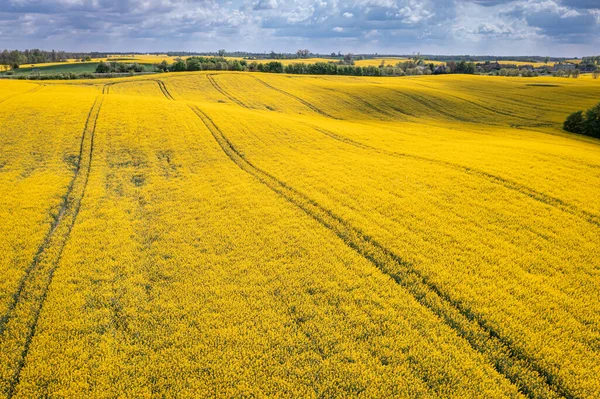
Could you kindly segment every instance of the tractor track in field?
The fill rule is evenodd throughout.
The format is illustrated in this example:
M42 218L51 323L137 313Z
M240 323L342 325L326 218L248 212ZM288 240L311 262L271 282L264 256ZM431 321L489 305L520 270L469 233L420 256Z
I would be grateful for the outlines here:
M164 82L160 80L156 80L157 83L164 96L169 100L175 101L175 100L172 95L171 95Z
M244 157L207 115L197 107L189 107L199 117L223 151L239 168L269 188L281 197L297 207L340 238L345 244L371 263L412 295L416 301L431 311L468 343L476 351L483 355L494 369L512 383L522 393L530 398L564 398L571 399L576 398L557 376L547 370L488 323L463 303L454 300L414 266L342 218L336 215L302 193L263 170L254 165Z
M38 325L39 317L48 294L53 278L78 215L87 186L92 162L94 146L94 138L98 117L102 106L103 96L99 96L94 103L88 115L81 141L79 158L74 175L69 185L58 213L47 234L21 280L6 314L2 316L0 328L0 348L8 353L15 353L14 363L9 365L10 379L6 382L0 381L0 390L10 399L14 396L30 347Z
M247 109L251 109L241 101L231 95L220 86L214 79L212 74L206 74L207 78L213 87L220 93L226 97L231 101L240 106Z
M56 217L52 223L42 243L38 248L33 260L26 270L25 274L21 280L9 306L8 312L0 318L0 337L3 335L6 323L19 300L20 296L28 277L39 261L39 257L44 251L49 242L50 239L56 230L64 215L67 205L67 198L70 196L73 189L74 183L79 173L81 161L83 155L85 138L92 115L97 99L88 113L81 140L78 161L74 175L67 189L66 195L63 197L63 201Z
M162 80L152 79L141 79L139 80L131 81L115 82L104 84L102 90L102 94L106 95L110 94L110 87L115 85L132 83L139 82L156 82L162 94L169 100L175 101L175 98L171 94L165 84Z
M273 90L285 95L299 102L313 111L323 116L339 120L339 119L323 111L307 101L299 97L284 90L275 87L262 80L256 76L250 75L251 76L266 87Z
M471 100L466 99L452 94L445 93L444 96L453 98L467 103L473 106L491 113L509 117L521 120L539 122L539 119L532 118L528 118L524 117L512 112L504 111L499 110L494 108L483 105ZM418 82L414 82L421 86L431 90L435 90L435 89L425 84ZM402 92L392 88L387 88L387 89L399 94L404 92Z
M600 216L595 214L581 209L560 199L537 191L517 182L474 168L446 161L405 153L401 153L378 148L368 145L317 127L313 125L312 128L325 135L338 141L363 149L398 158L408 158L418 160L435 164L463 172L470 175L482 178L511 190L527 196L539 202L556 208L564 212L583 219L592 224L600 227Z
M379 114L384 115L388 117L392 117L395 116L391 113L378 107L375 105L353 94L347 92L339 91L335 89L331 88L325 88L323 89L331 91L335 93L340 93L360 103L374 111ZM351 103L349 108L353 108ZM400 111L395 110L398 112Z
M458 121L468 123L473 123L470 119L466 118L444 111L440 105L420 95L415 93L401 92L391 89L396 93L405 95L409 101L413 101L418 103L422 105L428 109L438 113L448 118Z
M340 92L333 88L328 88L310 83L314 88L330 91L336 93L341 93L349 97L354 100L359 102L378 113L382 114L389 117L397 117L397 115L382 109L373 104L372 104L358 96L350 93L342 91ZM389 107L394 111L407 117L415 117L415 115L409 112L398 107L394 104L388 104ZM337 118L335 119L345 120L341 118ZM350 105L347 101L343 101Z

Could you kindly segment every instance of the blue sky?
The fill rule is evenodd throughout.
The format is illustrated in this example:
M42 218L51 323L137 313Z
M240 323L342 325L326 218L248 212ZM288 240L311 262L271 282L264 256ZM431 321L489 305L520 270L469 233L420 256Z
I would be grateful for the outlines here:
M0 0L0 48L34 48L90 51L214 51L221 48L233 50L294 52L304 48L323 53L337 52L410 54L416 52L442 54L472 54L578 56L600 54L600 0L334 0L237 0L229 1L207 0Z

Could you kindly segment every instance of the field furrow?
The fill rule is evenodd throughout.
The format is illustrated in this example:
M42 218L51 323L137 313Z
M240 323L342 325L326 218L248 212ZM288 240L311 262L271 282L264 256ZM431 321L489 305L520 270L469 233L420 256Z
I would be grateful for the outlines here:
M198 117L186 105L122 95L106 100L98 127L93 169L82 209L55 277L14 398L23 398L66 391L72 397L159 395L172 396L235 395L243 385L248 395L316 398L326 396L425 398L447 397L518 398L523 396L445 325L395 283L344 244L335 234L233 164ZM130 112L140 107L140 101L151 116ZM89 374L97 375L94 385L85 382ZM85 348L85 354L67 348ZM435 366L447 360L449 367ZM452 354L447 348L461 348Z
M565 392L577 397L577 379L592 377L583 368L578 370L587 377L570 377L547 342L546 349L538 349L541 343L536 336L521 338L531 323L535 323L539 334L553 337L551 346L570 352L582 362L593 364L593 345L598 334L596 310L579 306L582 302L594 307L593 294L594 278L593 243L586 238L598 236L598 227L585 211L564 201L507 181L500 182L490 176L468 173L462 168L407 157L401 162L391 160L388 153L341 147L310 133L298 119L298 127L287 120L258 117L247 125L241 120L233 124L225 111L210 110L211 118L227 135L239 153L256 167L270 174L284 184L306 194L324 208L330 210L395 253L399 253L446 293L452 301L490 326L509 342L512 349L541 366L548 379L562 382ZM556 309L555 318L536 320L536 316L546 305ZM566 346L567 338L581 342L573 347ZM321 168L326 162L328 178L323 179ZM485 245L477 244L477 236L486 236ZM319 121L319 125L333 126L336 122ZM572 334L573 328L581 332L578 339ZM547 282L539 286L539 277ZM456 226L450 230L445 225ZM579 271L572 269L576 263Z
M562 397L571 398L575 397L554 375L523 353L512 347L510 341L500 336L498 332L470 310L450 298L409 263L396 254L317 203L254 165L244 158L207 115L197 108L193 111L201 118L223 150L241 169L253 175L260 181L298 207L333 232L349 246L371 262L414 296L416 300L437 315L460 336L466 339L473 348L486 356L492 365L529 397L536 398Z
M331 115L322 110L305 100L293 94L286 91L273 86L261 79L255 76L252 77L268 88L276 91L294 99L312 110L317 113L330 118L337 119Z
M174 99L168 90L163 82L159 80L156 81L160 89L163 93L166 98L170 100L174 100Z
M31 342L36 330L37 323L57 266L78 214L85 191L92 162L95 129L103 98L98 98L89 113L81 143L79 158L74 176L64 197L64 201L52 226L20 283L7 312L2 318L0 346L3 358L0 379L0 391L8 398L12 398L15 388L19 382L21 370L24 366Z
M223 89L216 81L213 76L214 75L207 74L206 76L209 81L214 88L230 100L236 104L244 108L250 108L232 95L224 90Z
M412 154L395 152L374 147L317 127L314 127L314 129L336 140L361 148L395 157L410 158L440 165L462 171L462 172L485 179L493 183L499 184L508 189L513 190L548 205L554 206L563 211L582 218L583 220L600 227L600 216L584 210L578 209L578 207L565 201L535 190L524 185L503 177L470 167L450 162Z
M34 88L23 92L18 92L7 96L3 98L0 98L0 104L1 104L17 96L34 93L44 88L44 85L37 84Z
M236 398L561 399L600 398L600 196L600 141L562 131L562 123L572 111L591 108L600 98L600 80L459 75L384 77L241 72L221 70L170 72L104 79L44 81L44 85L0 79L0 281L0 398Z

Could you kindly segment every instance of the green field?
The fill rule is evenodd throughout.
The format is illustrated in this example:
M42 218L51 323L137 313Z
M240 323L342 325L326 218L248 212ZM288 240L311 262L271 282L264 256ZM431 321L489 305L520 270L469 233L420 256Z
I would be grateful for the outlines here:
M23 66L17 69L11 71L14 75L37 74L35 73L46 74L73 73L94 73L100 62L85 62L83 63L74 63L54 64L47 66L39 66L32 67ZM147 72L150 69L151 65L143 64ZM0 75L6 75L8 72L1 72Z

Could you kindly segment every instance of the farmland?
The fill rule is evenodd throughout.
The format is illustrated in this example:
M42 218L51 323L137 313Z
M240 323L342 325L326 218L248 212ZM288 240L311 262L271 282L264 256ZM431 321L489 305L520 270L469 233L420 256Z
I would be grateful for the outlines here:
M0 76L6 75L7 73L17 75L74 73L74 74L89 73L95 72L98 65L104 62L113 62L127 64L141 64L146 72L155 72L155 65L165 62L171 64L180 59L184 60L190 57L182 57L162 55L114 55L107 58L96 58L83 61L76 59L70 59L64 62L54 62L34 64L22 64L19 68L11 70L9 65L0 65ZM229 61L240 61L244 60L249 64L255 62L259 64L266 64L272 62L278 62L285 66L302 63L306 64L323 63L339 63L343 57L331 58L324 57L275 59L263 58L254 59L228 56L223 58ZM364 67L394 66L399 63L409 61L407 57L391 56L361 59L361 56L353 61L354 65ZM555 63L531 62L504 60L497 63L504 65L521 67L527 65L535 67L553 67ZM432 64L437 66L446 64L445 61L423 59L423 63L427 65ZM582 60L568 60L567 62L577 64ZM205 58L220 58L209 56Z
M78 63L66 62L62 63L40 64L28 66L23 66L17 69L10 70L12 74L21 75L25 75L39 73L49 74L54 73L94 73L99 62L86 62Z
M93 61L91 62L82 62L78 63L72 62L55 63L45 64L39 64L27 66L23 66L17 69L10 70L10 73L16 75L52 74L71 73L77 74L86 73L94 73L100 62ZM152 69L152 65L142 64L146 70L151 71ZM6 74L6 72L0 74Z
M77 398L149 397L423 398L600 398L600 141L561 131L562 122L569 113L595 105L600 99L598 79L516 78L458 75L382 78L218 72L181 72L108 80L46 81L0 81L0 332L0 398L60 397Z

